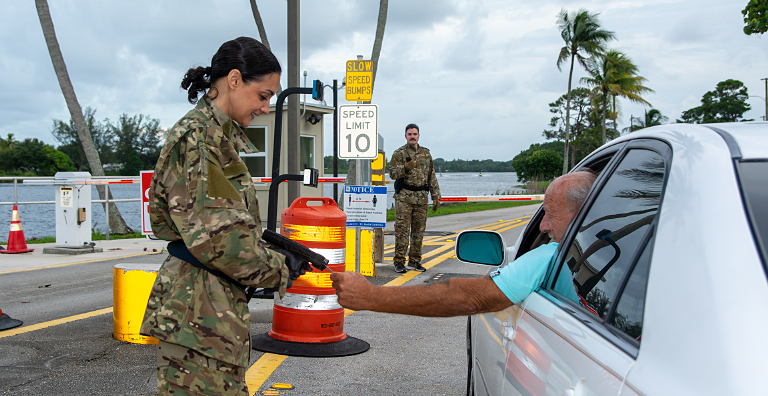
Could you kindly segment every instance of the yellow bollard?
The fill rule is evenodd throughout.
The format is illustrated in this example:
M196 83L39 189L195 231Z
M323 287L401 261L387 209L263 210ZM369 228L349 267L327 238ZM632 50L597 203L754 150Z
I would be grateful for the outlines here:
M161 264L145 264L123 263L114 265L113 272L113 339L139 344L149 344L154 345L158 344L158 339L141 335L139 332L150 293Z
M362 229L360 233L360 251L360 273L366 276L375 277L374 249L373 240L374 230L370 229ZM356 238L354 228L346 228L346 250L345 255L346 271L355 272Z

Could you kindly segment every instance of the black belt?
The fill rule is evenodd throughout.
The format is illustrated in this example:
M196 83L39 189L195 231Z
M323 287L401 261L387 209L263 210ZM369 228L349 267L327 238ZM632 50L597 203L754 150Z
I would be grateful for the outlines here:
M425 184L426 185L418 186L413 186L406 183L404 183L402 187L402 188L413 191L427 191L429 190L429 186Z
M196 267L204 270L235 285L244 290L246 287L220 271L209 268L197 260L188 249L182 240L178 240L169 243L167 246L168 253L173 256L182 260Z

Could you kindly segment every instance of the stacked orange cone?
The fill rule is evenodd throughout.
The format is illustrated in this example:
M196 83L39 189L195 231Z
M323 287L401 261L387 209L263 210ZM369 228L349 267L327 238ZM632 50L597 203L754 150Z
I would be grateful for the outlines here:
M13 208L7 247L6 250L0 250L0 253L24 253L33 251L35 249L28 249L26 243L22 228L18 211L17 205L14 205Z
M20 326L23 322L12 318L2 312L2 309L0 309L0 330L4 330Z

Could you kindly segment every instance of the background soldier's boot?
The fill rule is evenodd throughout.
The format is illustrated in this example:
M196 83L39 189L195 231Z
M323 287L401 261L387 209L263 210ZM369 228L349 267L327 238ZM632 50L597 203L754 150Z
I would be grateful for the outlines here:
M422 272L426 271L426 267L425 269L420 263L409 262L409 264L407 268L412 269L416 271Z
M405 273L407 270L405 266L401 263L396 263L395 266L395 271L398 273Z

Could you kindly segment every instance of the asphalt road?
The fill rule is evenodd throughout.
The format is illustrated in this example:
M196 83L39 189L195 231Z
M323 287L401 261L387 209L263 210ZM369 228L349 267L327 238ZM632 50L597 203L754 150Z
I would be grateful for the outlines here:
M159 254L0 274L0 308L28 326L48 322L48 327L9 336L0 331L0 393L19 395L155 395L156 346L126 343L112 339L112 267L119 263L162 263L166 254ZM467 317L445 318L427 318L354 311L344 321L345 334L368 342L371 348L363 354L339 358L300 358L252 352L249 384L251 394L270 394L273 383L290 383L294 388L273 394L302 395L465 395L467 367L465 345ZM496 229L500 231L509 245L513 244L538 205L429 218L422 263L429 269L424 273L395 274L391 261L394 239L392 235L385 236L385 261L377 266L374 284L398 283L409 277L405 284L418 284L439 278L485 274L487 268L460 263L452 258L454 232L470 228ZM267 332L272 324L253 315L251 329L253 335ZM78 320L65 319L88 313L94 315Z

